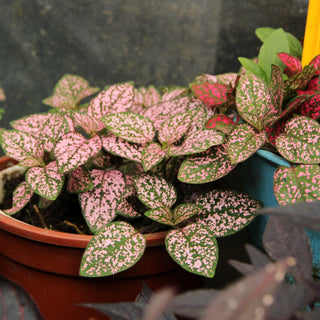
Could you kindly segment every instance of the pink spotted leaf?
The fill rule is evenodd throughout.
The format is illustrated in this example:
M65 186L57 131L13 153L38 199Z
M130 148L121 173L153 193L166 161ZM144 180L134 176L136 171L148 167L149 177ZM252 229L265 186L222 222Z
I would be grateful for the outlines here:
M111 114L118 112L124 112L130 109L133 103L134 97L134 88L132 83L129 82L125 83L116 84L111 86L99 93L99 95L90 102L88 109L88 114L92 117L97 120L102 118L106 115Z
M268 86L259 78L253 74L248 72L239 79L238 88L236 96L236 102L238 111L242 118L245 120L258 130L262 130L267 124L276 120L280 113L280 107L273 104L273 97Z
M148 107L157 103L161 100L161 96L157 89L153 86L151 85L147 87L142 87L138 89L135 89L134 105L141 105L143 108Z
M39 165L43 164L44 144L33 136L23 132L11 130L2 130L0 134L0 141L2 149L5 151L6 155L20 162L21 165L30 167Z
M153 209L160 207L166 207L170 208L177 200L177 194L174 186L167 182L164 178L149 174L143 174L135 177L134 182L138 197L140 201L150 208Z
M320 118L320 93L317 93L308 98L308 99L301 107L301 114L309 117L316 120Z
M100 122L92 117L85 113L78 112L74 112L73 114L72 112L72 118L74 122L74 126L76 127L79 126L87 132L90 136L93 136L101 129Z
M0 101L5 101L6 100L6 96L3 88L0 86Z
M298 89L297 92L298 95L313 95L319 92L320 90L320 77L313 77L305 88L302 89Z
M195 184L205 183L213 181L218 179L226 175L234 169L235 165L231 163L229 159L224 145L213 147L199 154L193 155L186 159L184 161L181 165L178 174L178 179L183 182Z
M95 156L100 150L102 146L100 136L95 136L88 140L80 134L75 132L71 132L64 135L59 141L54 149L54 153L58 164L59 172L67 172L75 169L84 164L91 158Z
M320 126L318 122L314 120L307 117L302 116L298 116L289 120L286 124L284 133L277 137L276 141L276 145L277 149L282 156L286 159L294 163L302 163L309 164L320 163Z
M271 95L272 101L273 106L278 110L280 111L281 109L284 96L284 88L282 70L277 66L272 64L271 69L271 77L269 87Z
M89 171L83 166L81 166L70 172L70 175L67 186L67 189L69 193L81 193L89 190L93 188L91 177Z
M142 152L142 163L144 170L144 171L148 171L152 168L157 165L165 158L166 154L166 153L158 143L153 142L144 147L144 148Z
M286 92L294 91L305 87L310 81L314 75L315 74L315 70L314 66L310 65L303 68L302 72L295 75L291 77L284 81L284 87Z
M204 83L195 83L191 84L191 89L195 96L201 100L205 105L212 106L221 105L227 102L228 97L227 96L228 89L228 85L223 84L219 83L214 83L206 82Z
M118 112L120 113L112 114L108 115L103 118L103 121L106 126L112 133L121 138L130 142L144 144L152 141L155 135L155 130L152 121L145 117L134 113L128 112Z
M93 187L91 190L84 192L79 195L79 199L82 211L89 227L94 233L107 223L111 222L116 216L116 209L121 198L124 194L126 185L124 175L118 170L107 171L95 169L91 171L91 176Z
M195 109L193 109L190 111L189 111L192 115L193 119L190 125L190 127L188 131L187 136L191 134L196 131L200 131L204 129L205 129L205 125L208 118L208 113L207 109L203 106L200 106Z
M163 94L161 99L163 102L166 101L170 101L177 98L182 97L188 94L188 88L178 88L170 89L170 88L167 90L165 90L164 94ZM162 89L163 91L163 88Z
M311 201L320 200L320 167L317 165L299 165L295 167L289 167L281 166L277 168L274 174L274 193L277 200L280 205L284 205L293 204L299 202Z
M33 167L29 169L26 173L25 177L26 181L34 192L42 197L46 198L50 200L55 200L59 195L64 183L64 175L59 173L56 162L52 161L44 167Z
M250 125L246 123L242 123L235 127L228 137L227 143L226 143L228 155L230 160L234 164L242 162L247 159L263 146L266 140L266 132L264 131L258 132Z
M187 132L190 126L193 119L193 114L190 110L189 112L180 113L173 116L163 122L159 130L158 138L159 140L162 144L171 145L175 142L181 139Z
M99 91L99 88L90 87L89 82L81 77L67 74L61 78L57 84L54 89L53 95L43 100L43 103L61 109L76 109L81 100Z
M102 145L105 150L115 155L131 160L138 162L141 162L142 158L142 153L144 146L145 145L130 142L118 137L114 135L110 135L106 137L102 137Z
M320 55L317 55L309 64L310 66L314 66L315 70L315 74L318 75L320 74Z
M170 256L183 268L189 272L211 278L214 276L218 260L218 247L216 239L208 229L199 223L193 223L181 229L174 229L169 231L165 239L166 248Z
M99 277L113 275L129 268L136 264L143 254L146 246L146 241L145 237L133 228L129 223L118 221L106 225L101 228L97 234L92 237L83 255L79 272L81 276L92 277Z
M217 114L212 116L211 116L205 125L207 129L216 129L221 131L226 134L229 134L233 129L235 125L235 122L227 116L222 114Z
M174 219L174 224L178 224L189 219L194 216L198 215L201 211L203 207L202 206L202 205L191 203L185 203L179 205L175 208L174 209L173 213Z
M286 66L286 67L283 72L290 77L301 72L302 70L301 60L297 57L291 55L287 53L278 53L277 55Z
M212 190L197 199L196 204L203 206L199 220L199 223L206 225L215 236L220 237L230 235L240 230L250 223L254 219L256 210L261 208L261 203L245 194L239 193L229 190Z
M174 217L171 209L167 207L159 207L147 211L143 214L149 218L159 223L168 225L172 226L175 225Z
M17 186L13 193L12 206L10 209L3 210L7 215L11 215L16 213L20 211L30 200L33 194L33 192L29 185L24 181Z
M188 155L202 152L208 149L213 146L220 145L225 142L225 135L221 132L217 130L200 130L194 132L187 136L187 137L180 146L170 146L168 153L172 156Z
M133 218L140 217L141 215L140 213L136 211L133 207L128 201L126 197L124 197L120 199L118 204L116 208L116 213L125 217L129 218Z

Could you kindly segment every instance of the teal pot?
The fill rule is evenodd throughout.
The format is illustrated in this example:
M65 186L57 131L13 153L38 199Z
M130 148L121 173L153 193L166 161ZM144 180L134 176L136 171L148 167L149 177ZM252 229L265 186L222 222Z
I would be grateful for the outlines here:
M274 195L273 188L273 175L278 166L290 166L289 162L269 151L264 150L260 150L246 161L242 163L234 174L240 174L242 181L238 180L235 187L259 200L263 202L264 207L274 207L279 205ZM320 233L309 230L306 230L309 237L313 255L313 268L314 276L320 277ZM250 226L250 235L253 240L258 246L262 247L262 238L268 218L268 216L258 216Z

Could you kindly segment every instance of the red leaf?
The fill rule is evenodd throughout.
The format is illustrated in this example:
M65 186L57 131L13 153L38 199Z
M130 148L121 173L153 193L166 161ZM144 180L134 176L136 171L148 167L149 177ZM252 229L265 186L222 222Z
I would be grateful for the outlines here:
M235 123L232 119L225 115L219 114L212 116L207 122L205 126L208 129L217 129L223 132L228 134L233 128L235 124Z
M301 114L309 117L313 119L318 119L320 116L320 93L319 93L310 97L301 107Z
M218 83L214 83L206 82L205 83L199 84L193 84L192 83L191 88L193 92L196 97L203 101L204 104L211 106L220 105L226 103L228 99L227 100L228 85Z
M288 54L289 53L277 53L278 56L286 66L285 70L283 72L290 77L301 72L302 71L302 67L301 62L299 58Z

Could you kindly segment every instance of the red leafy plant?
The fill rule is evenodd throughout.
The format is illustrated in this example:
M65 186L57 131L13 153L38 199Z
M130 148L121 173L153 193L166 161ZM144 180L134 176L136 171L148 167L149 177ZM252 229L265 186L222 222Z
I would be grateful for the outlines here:
M143 255L146 244L145 235L134 227L134 222L143 219L158 226L164 226L168 231L165 242L168 253L175 261L188 271L208 277L213 277L218 260L218 248L216 239L236 232L244 227L254 218L256 209L260 207L260 203L246 195L227 190L212 189L208 183L211 175L222 176L234 168L230 161L226 161L225 133L218 130L208 130L203 127L214 110L192 96L187 88L166 89L161 95L153 86L138 89L130 82L112 85L101 90L91 87L87 81L80 77L66 74L57 84L51 97L45 99L44 103L54 108L50 112L30 115L12 122L13 130L2 130L0 139L3 150L25 168L25 180L14 190L12 207L3 211L10 216L20 211L36 193L42 200L42 205L49 205L65 192L78 194L82 213L93 236L83 256L79 275L91 277L111 275L127 269L134 265ZM201 170L214 156L220 159L208 172ZM192 184L184 183L182 177L194 175ZM199 190L205 190L200 195Z
M320 127L319 123L320 115L320 56L315 57L307 66L302 67L300 61L302 50L301 45L296 38L280 29L260 28L255 32L263 42L257 59L251 60L244 58L239 59L245 69L241 70L235 84L234 80L221 87L219 77L207 76L197 77L191 88L195 96L220 112L210 118L206 125L207 128L225 132L226 136L224 143L216 147L216 153L210 152L210 161L201 165L199 161L199 155L193 156L193 163L199 163L196 167L188 160L181 165L185 172L180 173L182 181L194 183L200 172L208 172L218 163L223 163L225 167L232 168L250 157L260 149L265 149L279 155L288 161L288 165L278 167L274 175L274 191L276 198L280 205L290 204L295 202L320 200ZM226 100L227 87L233 88L232 97ZM227 109L221 107L221 100L230 102ZM211 181L216 175L210 175ZM215 178L221 178L219 174ZM205 91L206 95L200 94Z

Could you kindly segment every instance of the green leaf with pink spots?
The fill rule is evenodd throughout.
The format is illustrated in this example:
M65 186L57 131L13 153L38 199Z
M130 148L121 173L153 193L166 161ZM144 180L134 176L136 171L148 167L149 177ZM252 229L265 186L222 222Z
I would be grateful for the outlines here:
M274 105L275 98L267 85L259 78L251 73L247 73L241 77L238 84L238 88L236 96L236 102L238 111L242 118L245 120L258 130L262 130L268 123L275 121L279 117L280 111L280 105Z
M145 117L134 113L128 112L118 112L120 113L111 114L104 117L103 121L106 126L112 133L121 138L130 142L144 144L152 141L155 135L155 130L152 121Z
M56 146L54 150L54 154L57 160L58 168L61 173L70 171L75 169L84 164L91 158L98 154L102 146L100 137L98 136L92 137L94 138L87 139L80 134L75 132L71 132L64 135L59 141Z
M276 145L277 149L282 156L286 159L294 163L300 163L309 164L320 163L320 126L318 122L314 120L307 117L302 116L298 116L291 119L286 123L284 133L278 136L276 140Z
M183 182L187 183L198 184L210 182L218 179L226 175L234 169L235 165L229 160L225 145L212 147L201 153L194 155L192 155L186 159L184 161L181 165L178 174L178 179Z
M17 186L13 193L12 205L13 206L9 209L2 210L8 215L12 215L18 212L29 202L31 198L34 193L33 191L28 184L24 181Z
M68 192L71 193L81 193L89 190L93 188L93 186L90 173L84 166L81 166L70 172L67 187Z
M24 132L17 131L11 130L2 130L0 133L0 141L2 149L5 151L6 155L20 162L20 165L29 167L41 165L43 163L42 159L44 154L44 146L41 141L35 138L31 135Z
M229 158L233 164L242 162L247 159L252 155L259 149L262 147L266 140L266 132L264 131L258 132L250 125L246 123L242 123L234 128L228 137L226 145Z
M134 88L133 83L127 82L113 85L104 90L97 95L90 103L88 109L88 114L95 119L98 120L102 119L104 116L115 113L128 111L131 107L133 103L134 99Z
M97 234L92 237L83 255L79 272L81 276L90 277L100 277L112 275L128 269L130 268L139 261L143 254L146 246L146 241L145 237L132 227L129 223L118 221L104 226L99 230Z
M203 207L202 205L191 203L183 203L185 204L181 204L174 208L173 213L174 218L174 222L176 225L189 219L193 217L194 216L198 215L201 211Z
M58 172L57 164L54 160L44 167L33 167L27 170L25 177L26 181L34 192L42 197L46 198L50 200L55 200L59 195L64 183L64 176Z
M167 182L164 178L149 174L143 174L135 177L134 182L138 197L140 201L150 208L153 209L160 207L166 207L170 208L177 200L177 195L174 186Z
M147 211L143 214L149 218L159 223L168 225L172 226L176 224L175 223L173 213L171 209L167 207L159 207Z
M212 190L197 199L196 204L203 206L199 220L199 222L207 226L207 227L216 237L222 237L230 235L240 230L250 223L254 219L256 210L262 207L260 202L245 194L236 192L229 190Z
M286 205L295 203L300 202L320 200L320 169L319 165L299 165L295 167L289 167L281 166L277 168L274 174L274 193L277 200L280 205Z
M78 106L81 100L99 91L99 88L90 87L89 82L83 78L79 76L67 74L62 77L56 85L54 89L53 95L43 100L43 103L57 108L64 109L77 109Z
M284 87L286 92L294 91L305 87L310 81L314 75L315 74L315 70L314 66L307 66L303 68L302 72L295 75L291 77L284 81Z
M216 239L208 229L199 223L193 223L181 229L170 230L165 239L166 248L169 254L181 267L190 272L210 278L214 277L218 259L218 247Z
M276 65L272 65L271 68L271 77L269 87L271 93L272 103L275 108L280 111L282 107L282 104L284 96L284 92L283 75L281 69Z
M144 171L148 171L152 168L160 163L165 157L166 153L158 143L153 142L144 147L144 148L142 152L142 163Z
M235 126L235 122L231 119L225 115L221 114L217 114L210 117L205 126L208 129L216 129L222 131L223 133L228 134L233 130Z
M79 195L79 199L82 211L87 223L91 230L94 233L106 224L112 221L116 216L116 209L120 200L124 195L126 186L125 179L122 173L118 170L107 171L95 169L91 171L91 176L93 187L91 190L84 192Z

